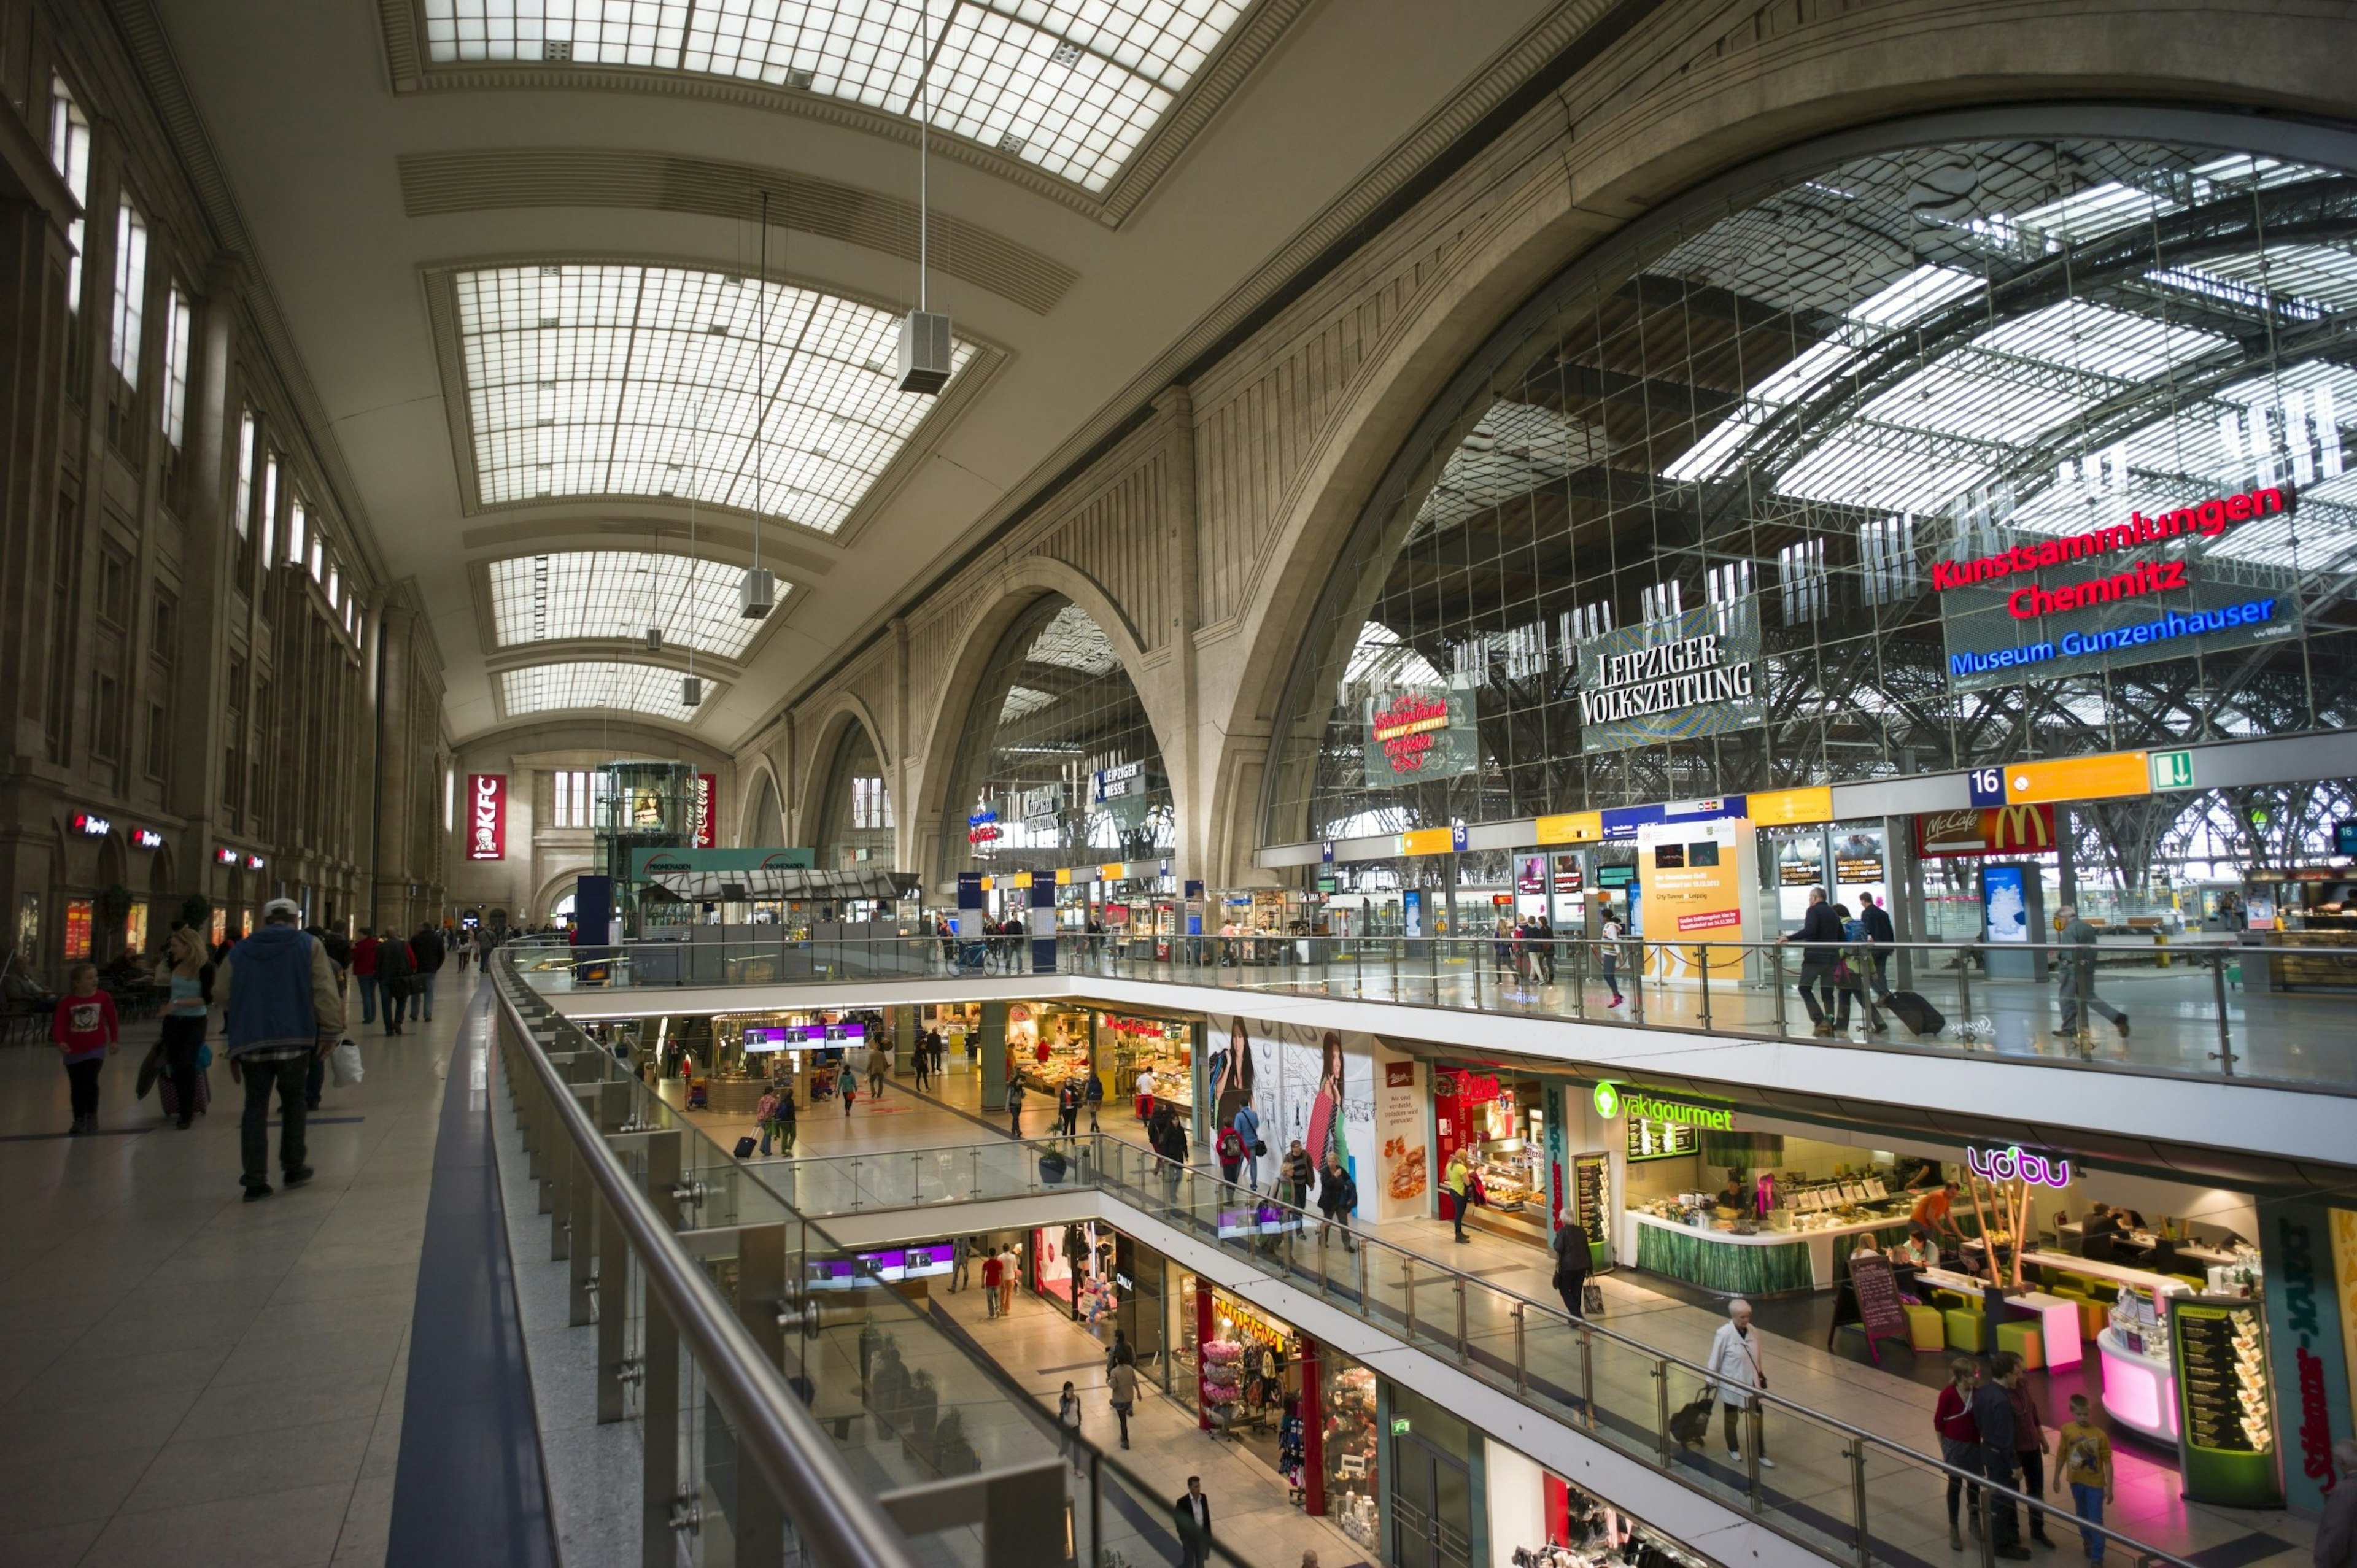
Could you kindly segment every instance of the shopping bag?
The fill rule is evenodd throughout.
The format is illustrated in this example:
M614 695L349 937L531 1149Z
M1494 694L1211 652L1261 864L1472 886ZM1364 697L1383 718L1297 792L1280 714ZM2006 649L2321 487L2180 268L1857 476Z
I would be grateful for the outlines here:
M137 1073L135 1098L145 1098L156 1083L163 1067L164 1058L164 1044L159 1038L143 1059Z
M363 1068L360 1049L355 1041L348 1038L339 1041L330 1053L330 1066L335 1082L340 1087L358 1086L363 1079Z
M1593 1283L1584 1284L1582 1294L1583 1314L1588 1317L1600 1316L1604 1311L1604 1296L1599 1284Z

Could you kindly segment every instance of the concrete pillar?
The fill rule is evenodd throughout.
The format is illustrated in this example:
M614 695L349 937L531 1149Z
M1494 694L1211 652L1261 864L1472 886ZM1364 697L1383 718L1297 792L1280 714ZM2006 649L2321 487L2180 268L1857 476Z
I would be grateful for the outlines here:
M1166 773L1172 782L1176 841L1173 868L1178 884L1208 877L1209 821L1214 782L1203 776L1204 758L1218 757L1217 738L1201 736L1200 671L1194 636L1201 622L1195 440L1190 392L1184 384L1172 384L1154 400L1162 439L1162 483L1160 501L1166 557L1173 588L1168 626L1143 629L1149 648L1167 640L1174 649L1176 675L1175 733L1160 736Z
M913 1069L914 1048L919 1036L918 1009L914 1004L902 1004L892 1009L893 1051L896 1073L909 1075Z
M416 613L406 605L388 604L382 611L378 639L376 737L378 755L372 911L378 929L407 930L414 925L409 889L414 877L413 789L420 762L406 740L414 720L410 701Z
M219 838L221 786L220 725L237 564L233 485L242 410L231 399L230 368L236 355L236 300L243 271L237 260L228 257L210 270L199 306L199 336L189 392L188 462L191 465L182 505L186 531L180 615L185 637L178 652L174 690L172 807L185 821L177 859L186 891L203 887L206 865Z
M1883 819L1887 881L1896 942L1905 944L1924 940L1924 894L1921 863L1916 852L1912 817L1895 816ZM1893 984L1896 989L1915 989L1916 955L1902 945L1892 960Z
M1004 1112L1006 1105L1008 1005L1005 1001L985 1001L982 1004L980 1023L976 1035L976 1067L980 1087L980 1108L986 1112Z

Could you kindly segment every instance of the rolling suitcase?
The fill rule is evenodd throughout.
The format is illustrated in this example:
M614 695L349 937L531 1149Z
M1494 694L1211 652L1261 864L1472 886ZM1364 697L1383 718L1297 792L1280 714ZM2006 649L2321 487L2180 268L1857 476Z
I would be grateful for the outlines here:
M754 1154L757 1146L757 1141L753 1136L741 1136L735 1144L734 1154L736 1158L742 1160L751 1157Z
M1881 1004L1895 1015L1910 1032L1921 1038L1940 1034L1946 1022L1943 1015L1917 992L1901 991L1889 993Z
M1707 1438L1714 1391L1706 1390L1702 1395L1673 1414L1669 1423L1671 1436L1683 1446L1699 1447Z
M156 1084L162 1112L166 1116L177 1118L183 1113L174 1076L167 1071L157 1079ZM187 1113L191 1115L205 1113L210 1104L209 1072L200 1069L195 1079L194 1104Z

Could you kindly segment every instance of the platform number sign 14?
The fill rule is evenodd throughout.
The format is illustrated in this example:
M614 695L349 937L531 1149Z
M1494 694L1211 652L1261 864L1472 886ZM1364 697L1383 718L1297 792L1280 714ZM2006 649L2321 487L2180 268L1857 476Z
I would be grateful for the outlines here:
M2005 770L1998 767L1983 767L1970 770L1967 777L1971 805L1975 808L1989 808L2001 806L2007 803Z

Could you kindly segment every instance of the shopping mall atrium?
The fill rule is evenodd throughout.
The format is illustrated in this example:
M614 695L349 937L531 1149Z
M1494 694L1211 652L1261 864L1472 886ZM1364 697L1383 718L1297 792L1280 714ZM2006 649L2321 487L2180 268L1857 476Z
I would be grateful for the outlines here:
M2357 26L2341 0L0 0L0 670L17 706L0 829L0 1568L2357 1568Z

